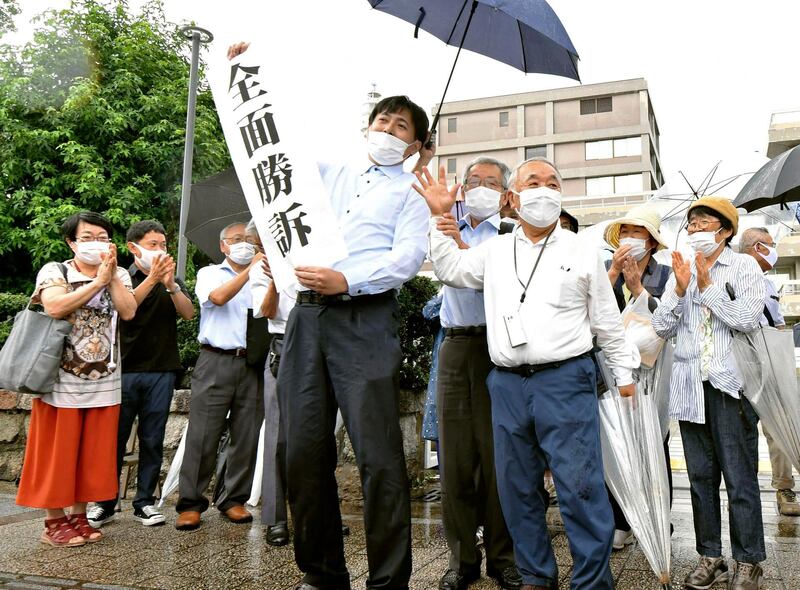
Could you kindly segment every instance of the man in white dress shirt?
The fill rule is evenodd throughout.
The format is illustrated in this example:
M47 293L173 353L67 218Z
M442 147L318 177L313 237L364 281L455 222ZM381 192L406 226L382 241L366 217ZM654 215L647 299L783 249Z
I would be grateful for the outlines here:
M497 236L473 248L462 250L437 228L437 219L452 206L458 186L448 190L442 169L437 183L426 169L415 188L427 201L433 217L430 223L430 252L436 274L445 284L460 288L484 289L489 354L495 366L487 381L491 398L498 491L523 581L522 590L558 587L558 571L545 520L546 506L541 488L544 470L548 464L553 472L574 562L572 588L614 588L609 564L614 526L612 512L604 486L594 365L590 355L593 333L606 354L622 396L633 395L632 356L625 343L621 318L599 252L584 247L575 235L559 226L561 177L553 164L541 158L533 158L518 165L512 173L508 197L520 216L520 226L511 234Z

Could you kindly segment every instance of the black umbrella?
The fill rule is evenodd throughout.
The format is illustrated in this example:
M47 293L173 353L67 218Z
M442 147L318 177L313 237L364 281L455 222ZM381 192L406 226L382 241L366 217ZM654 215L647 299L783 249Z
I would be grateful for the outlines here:
M216 263L221 263L224 257L219 248L219 236L222 229L234 222L245 223L252 217L233 166L217 175L192 185L189 203L188 219L185 236Z
M800 146L796 146L788 151L782 153L771 160L755 173L739 193L733 202L734 206L745 209L749 212L760 209L770 205L779 204L783 207L787 202L800 201Z
M512 66L522 71L560 75L580 81L577 68L578 54L560 20L546 0L368 0L373 8L391 14L415 25L415 38L420 28L449 44L459 47L431 128L435 131L439 118L439 114L462 47Z

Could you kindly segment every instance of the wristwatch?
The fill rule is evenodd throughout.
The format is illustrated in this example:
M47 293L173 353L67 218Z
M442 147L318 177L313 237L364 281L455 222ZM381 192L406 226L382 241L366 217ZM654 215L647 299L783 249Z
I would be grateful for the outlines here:
M175 288L171 290L171 289L165 287L165 291L170 295L178 293L180 291L180 287L179 285L175 285Z

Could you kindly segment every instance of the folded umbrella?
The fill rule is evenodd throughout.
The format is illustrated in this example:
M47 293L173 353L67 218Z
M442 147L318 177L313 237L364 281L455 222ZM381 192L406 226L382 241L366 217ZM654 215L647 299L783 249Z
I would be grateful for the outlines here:
M789 330L779 330L769 327L763 327L750 334L734 333L733 346L737 367L744 381L743 392L776 444L786 453L795 467L800 471L800 396L796 374L793 335Z
M435 131L441 108L461 50L465 48L514 67L524 72L552 74L580 80L577 67L578 55L560 19L545 0L368 0L374 9L393 15L415 25L415 38L421 28L450 45L459 47L431 128Z
M670 515L670 495L663 446L662 428L659 423L659 410L654 388L659 381L656 372L659 361L653 369L641 368L636 393L632 398L622 398L614 385L598 399L601 428L601 442L606 483L619 504L647 560L663 588L671 588ZM603 353L598 352L597 361L606 383L613 384L614 380Z
M765 164L754 174L737 195L733 202L734 206L743 208L750 212L772 205L779 204L784 207L787 202L800 201L800 145L780 154Z

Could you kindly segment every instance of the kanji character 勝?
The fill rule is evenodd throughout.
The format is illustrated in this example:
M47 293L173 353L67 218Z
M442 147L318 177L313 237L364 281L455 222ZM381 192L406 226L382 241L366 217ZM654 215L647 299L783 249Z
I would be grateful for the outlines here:
M288 195L291 193L292 189L291 179L292 175L292 165L284 153L271 154L266 160L262 160L253 171L256 183L264 204L271 204L274 199L281 193Z

